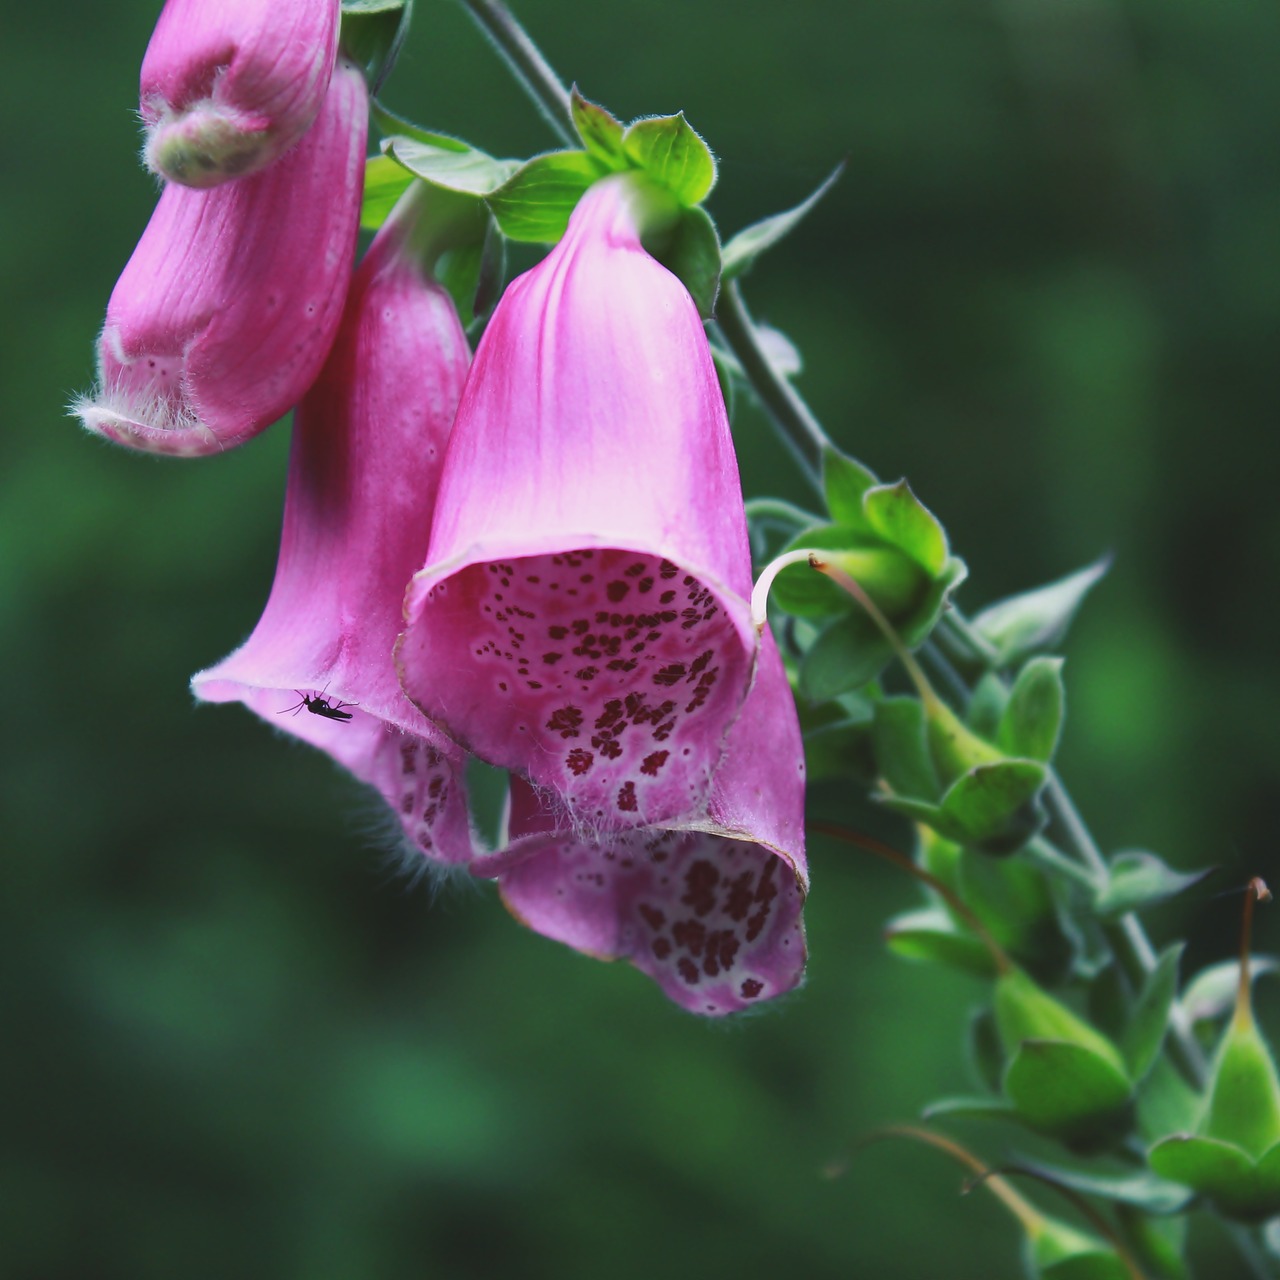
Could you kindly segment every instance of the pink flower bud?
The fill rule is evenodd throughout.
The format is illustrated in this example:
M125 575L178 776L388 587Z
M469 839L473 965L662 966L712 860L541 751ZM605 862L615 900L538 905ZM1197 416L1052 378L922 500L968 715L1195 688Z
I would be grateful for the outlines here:
M640 246L644 180L624 174L598 182L582 199L561 242L543 261L508 287L480 344L451 438L427 563L406 594L407 628L397 655L406 693L434 720L477 755L558 794L579 830L605 832L672 822L705 811L711 780L749 684L757 645L749 614L751 575L742 498L724 404L702 324L684 286Z
M580 837L525 784L513 780L508 849L475 865L477 874L497 874L503 900L515 916L533 930L599 958L624 958L659 984L666 995L692 1012L714 1016L738 1011L794 988L803 978L805 955L802 910L808 882L803 829L804 755L794 705L776 647L767 633L761 648L758 678L739 719L730 731L728 754L716 776L709 814L699 822L671 829L647 828L592 840Z
M129 447L170 454L203 455L244 442L285 413L309 387L323 363L339 322L355 249L367 127L367 92L361 71L345 61L338 65L317 124L287 156L259 175L203 193L169 184L113 292L98 345L98 384L93 397L75 406L86 428Z
M276 161L300 140L317 117L334 67L339 19L339 0L167 0L142 63L139 106L146 129L143 161L156 175L195 188L209 188L260 170Z
M353 281L341 328L323 372L297 409L280 554L272 591L261 619L244 646L191 682L198 698L214 702L239 700L271 724L319 747L384 796L416 850L445 863L463 863L471 854L461 752L411 705L398 685L391 652L401 625L404 586L424 554L445 445L469 362L469 350L449 295L424 273L410 245L422 191L413 191L377 236Z

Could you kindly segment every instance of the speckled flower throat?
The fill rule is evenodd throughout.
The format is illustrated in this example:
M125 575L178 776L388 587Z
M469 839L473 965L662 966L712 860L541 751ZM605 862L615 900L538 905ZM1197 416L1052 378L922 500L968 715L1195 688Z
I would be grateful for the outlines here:
M574 823L586 829L608 832L698 812L704 805L725 732L738 711L750 678L751 654L717 596L695 576L661 557L623 550L589 548L473 565L431 588L423 603L422 625L410 640L413 667L439 671L433 705L425 708L471 749L492 762L524 772L535 784L558 791Z

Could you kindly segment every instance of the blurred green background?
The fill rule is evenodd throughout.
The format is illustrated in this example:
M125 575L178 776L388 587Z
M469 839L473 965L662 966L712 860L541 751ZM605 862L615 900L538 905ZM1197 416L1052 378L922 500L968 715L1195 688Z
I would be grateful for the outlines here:
M590 962L515 926L488 889L409 892L384 869L371 802L318 756L284 742L239 709L193 709L187 677L240 643L265 599L274 564L287 442L283 426L229 456L197 463L153 461L80 437L63 406L92 380L92 342L111 288L150 212L155 188L136 162L136 71L159 5L153 0L23 6L4 0L1 252L7 318L0 350L6 428L0 441L0 648L4 873L0 893L0 1275L20 1277L685 1276L1013 1276L1017 1239L988 1196L958 1197L960 1174L933 1151L882 1146L856 1156L842 1180L823 1179L823 1165L874 1125L911 1118L931 1096L970 1088L960 1035L978 985L886 957L878 930L916 891L890 870L814 840L809 985L781 1007L726 1027L682 1016L632 970ZM1106 848L1152 847L1177 865L1220 864L1217 879L1153 921L1162 939L1187 931L1191 968L1233 948L1240 899L1214 894L1274 869L1280 681L1275 655L1280 459L1280 11L1262 0L605 0L528 0L520 11L560 72L623 117L682 109L720 154L722 179L710 206L724 232L799 200L846 154L849 172L800 233L759 263L747 286L754 310L795 339L808 361L800 386L833 434L888 479L906 473L971 565L966 608L1073 569L1109 549L1117 561L1070 640L1064 773ZM456 4L421 0L406 53L384 96L392 107L500 155L545 150L551 139ZM737 422L746 490L805 495L757 416ZM964 1136L998 1160L1009 1136L976 1129ZM845 813L839 787L812 796L815 813ZM1260 949L1280 947L1275 913L1260 920ZM1195 1247L1214 1275L1217 1239L1202 1229ZM1262 989L1263 1022L1280 1028L1280 1001Z

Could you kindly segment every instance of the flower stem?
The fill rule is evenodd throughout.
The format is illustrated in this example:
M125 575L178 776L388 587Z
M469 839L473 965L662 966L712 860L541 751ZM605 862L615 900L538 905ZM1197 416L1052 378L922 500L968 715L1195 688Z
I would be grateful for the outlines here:
M794 456L803 474L817 492L822 493L821 476L823 452L835 447L819 422L788 380L772 366L758 340L755 327L741 294L737 281L733 279L721 290L716 307L716 323L723 341L736 358L745 377L783 442Z
M572 117L569 94L550 65L502 0L462 0L471 17L492 42L511 70L517 81L540 110L562 143L575 148L581 145Z

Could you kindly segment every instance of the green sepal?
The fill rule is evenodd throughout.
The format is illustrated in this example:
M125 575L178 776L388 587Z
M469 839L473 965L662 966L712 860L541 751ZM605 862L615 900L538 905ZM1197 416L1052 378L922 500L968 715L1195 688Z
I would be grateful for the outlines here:
M879 676L892 659L894 651L869 616L860 611L833 620L818 635L800 660L798 685L800 692L811 701L821 702L860 688Z
M1130 1078L1140 1082L1152 1068L1158 1056L1168 1028L1169 1015L1177 992L1178 968L1185 944L1180 942L1164 949L1138 995L1122 1037L1121 1045Z
M804 548L832 552L832 560L855 580L884 613L891 617L911 607L919 597L926 582L918 567L902 552L843 525L830 524L802 530L783 549L783 553ZM798 617L825 618L862 610L862 606L832 580L806 564L794 564L780 571L771 589L771 597L781 610Z
M515 168L515 162L494 159L485 153L444 135L426 135L420 130L413 135L397 134L383 138L383 152L412 174L434 186L458 193L486 198L510 180Z
M1236 1015L1228 1025L1213 1065L1208 1108L1200 1129L1201 1135L1234 1144L1253 1159L1280 1144L1280 1081L1271 1051L1246 1006L1246 1016Z
M942 790L927 742L924 708L918 699L906 695L880 699L875 705L872 726L872 741L879 772L895 795L935 803L941 798Z
M456 247L441 255L436 265L435 276L453 298L463 329L470 329L472 325L487 318L500 295L505 261L505 242L497 232L492 220L485 215L484 233L472 243Z
M902 958L937 963L985 978L995 972L991 953L972 933L958 929L948 914L940 908L923 908L895 916L886 923L883 935L888 949Z
M698 206L712 190L717 176L716 163L708 146L691 127L681 112L672 116L644 118L633 123L623 133L622 146L627 158L672 194L679 203L687 208Z
M1004 1089L1022 1121L1036 1131L1064 1142L1073 1150L1088 1151L1111 1145L1129 1128L1132 1089L1125 1072L1110 1058L1080 1043L1052 1040L1026 1039L1018 1046L1004 1077Z
M1154 1142L1174 1133L1187 1133L1194 1129L1203 1111L1203 1099L1198 1092L1170 1062L1168 1055L1159 1055L1150 1071L1138 1086L1137 1107L1138 1132L1146 1143Z
M361 230L375 232L382 226L395 204L415 179L413 175L388 155L368 156L366 163L360 219Z
M984 1096L966 1096L962 1095L934 1100L921 1110L921 1119L932 1120L941 1117L993 1120L1011 1120L1016 1118L1016 1111L1007 1099Z
M912 558L932 578L940 577L947 565L949 554L946 534L937 518L916 498L904 478L893 484L875 485L865 491L862 498L863 514L871 531Z
M1141 851L1127 851L1115 855L1108 868L1107 880L1096 895L1094 906L1096 912L1103 919L1115 919L1132 911L1138 911L1172 898L1212 873L1213 867L1189 873L1175 871L1153 854Z
M372 94L376 94L393 69L408 31L412 14L413 0L342 0L339 48L364 71Z
M664 224L657 235L644 237L645 248L683 283L693 299L703 320L712 320L720 283L721 265L719 236L713 221L704 209L694 207L682 209L676 220Z
M863 510L863 498L866 492L879 484L878 478L862 464L832 446L827 446L822 454L822 487L832 521L857 533L866 533L871 531Z
M1090 1247L1054 1262L1041 1266L1038 1272L1039 1280L1132 1280L1132 1273L1116 1251L1096 1240Z
M1024 971L1014 969L1000 976L996 983L994 1008L997 1025L1007 1055L1011 1056L1027 1040L1059 1041L1076 1045L1103 1059L1119 1074L1124 1075L1125 1065L1120 1050L1063 1003L1038 986Z
M1168 1216L1156 1216L1137 1207L1117 1202L1116 1215L1122 1232L1139 1264L1147 1269L1143 1272L1163 1280L1192 1280L1185 1256L1187 1245L1187 1216L1176 1212Z
M1048 763L1053 757L1060 735L1064 711L1065 693L1061 675L1062 658L1039 656L1024 664L1013 686L996 735L996 742L1008 755L1026 757Z
M614 171L622 171L631 167L623 144L624 126L603 107L584 98L575 84L570 91L570 108L575 128L587 152Z
M1026 860L993 858L973 849L961 848L957 862L956 888L961 898L979 918L1002 949L1032 973L1050 981L1060 979L1069 968L1072 956L1071 943L1057 923L1056 900L1044 871Z
M901 640L909 648L914 649L924 642L937 624L951 594L967 577L968 570L964 561L954 556L949 558L938 576L929 580L919 600L907 616L894 619Z
M587 189L608 171L603 164L582 150L566 150L537 156L523 164L500 185L487 193L487 202L503 234L513 241L548 244L556 242L563 236L574 208Z
M1242 1222L1257 1223L1280 1214L1280 1143L1272 1147L1256 1161L1233 1143L1209 1137L1177 1134L1157 1143L1148 1154L1149 1165L1159 1176L1184 1185L1210 1200L1224 1216Z
M792 209L768 217L737 232L724 246L724 279L731 279L747 271L757 257L789 235L827 193L843 173L845 166L843 160L811 195Z
M1012 666L1034 654L1058 647L1086 594L1103 577L1110 567L1110 557L1104 557L1084 569L1048 585L1006 599L990 606L973 618L973 626L997 651L996 665L1002 668Z

